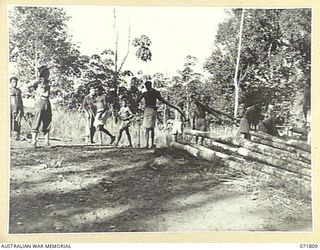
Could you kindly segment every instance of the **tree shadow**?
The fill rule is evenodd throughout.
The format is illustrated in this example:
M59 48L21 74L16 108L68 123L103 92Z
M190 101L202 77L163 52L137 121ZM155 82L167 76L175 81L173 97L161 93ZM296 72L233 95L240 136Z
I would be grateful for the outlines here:
M81 157L82 163L91 166L81 171L65 170L64 176L76 176L80 182L90 181L86 184L74 189L67 188L48 192L37 192L25 194L20 190L20 195L10 197L10 216L9 233L50 233L83 232L121 232L144 231L166 231L166 226L162 223L167 213L174 213L178 211L186 211L220 199L230 199L239 193L231 193L218 196L215 190L219 190L221 176L225 178L236 178L236 172L231 172L222 164L215 164L195 158L180 151L167 149L156 150L153 154L149 151L125 149L118 150L110 149L96 149L100 152L95 154L95 158L89 157ZM65 154L71 155L65 162L73 162L84 153L80 150L70 150L63 149ZM60 173L52 173L41 181L37 180L35 185L47 185L52 180L57 180ZM107 154L110 159L107 163L101 162L95 165L92 161L97 162L102 161ZM92 176L100 176L94 182L89 180ZM19 189L13 180L11 189ZM43 155L44 159L53 155ZM194 201L190 200L191 196L195 197ZM21 166L17 164L14 168Z

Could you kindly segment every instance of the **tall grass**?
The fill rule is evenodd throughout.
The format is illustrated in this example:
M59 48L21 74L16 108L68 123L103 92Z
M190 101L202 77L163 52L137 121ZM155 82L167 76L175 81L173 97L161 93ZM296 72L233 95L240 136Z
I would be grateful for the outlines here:
M75 110L69 110L57 107L54 107L52 111L53 112L51 129L50 133L50 137L60 139L58 140L80 143L85 141L86 131L86 117L83 111ZM132 139L133 146L143 146L146 144L145 139L145 130L142 123L143 117L135 116L129 129ZM173 139L171 124L161 125L158 121L155 130L155 142L158 147L168 146ZM211 124L210 130L219 137L223 138L232 136L236 136L237 128L233 126L219 125L215 125ZM110 131L111 134L118 136L121 123L119 120L117 123L115 117L110 117L107 121L105 128ZM27 121L23 120L22 125L22 133L26 135L31 133L32 118ZM119 146L128 145L127 137L125 133L123 133ZM184 141L194 141L194 137L190 136L184 136ZM106 144L110 142L110 138L104 134L103 141ZM98 141L98 133L95 133L94 141ZM33 113L33 109L26 109L26 112ZM186 124L185 128L190 128L190 126ZM40 137L42 136L40 132Z
M50 133L50 137L64 141L70 142L70 141L78 143L80 142L84 142L86 137L86 117L83 111L75 110L68 110L60 108L54 108L52 111L52 123ZM132 139L133 146L145 146L145 131L142 122L142 117L135 117L132 124L129 129ZM170 127L161 126L157 126L155 130L156 135L155 138L155 143L160 147L167 145L171 139ZM110 117L107 121L105 128L112 134L118 137L119 131L121 124L120 120L117 123L115 117ZM33 118L28 119L30 120L23 120L22 125L21 134L30 135ZM119 146L128 145L127 137L124 131ZM107 135L103 135L103 140L104 144L110 143L110 139ZM98 141L98 133L95 133L94 141ZM31 108L28 112L33 112ZM40 138L41 136L41 127L40 129Z

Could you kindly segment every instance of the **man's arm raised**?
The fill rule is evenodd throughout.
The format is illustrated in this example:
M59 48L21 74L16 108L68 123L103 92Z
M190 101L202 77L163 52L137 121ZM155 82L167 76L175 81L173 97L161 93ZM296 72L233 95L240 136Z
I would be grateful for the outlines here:
M169 106L170 107L174 108L175 109L181 114L185 121L186 120L187 120L185 116L181 110L177 107L173 105L167 101L159 94L159 96L157 98L159 101Z

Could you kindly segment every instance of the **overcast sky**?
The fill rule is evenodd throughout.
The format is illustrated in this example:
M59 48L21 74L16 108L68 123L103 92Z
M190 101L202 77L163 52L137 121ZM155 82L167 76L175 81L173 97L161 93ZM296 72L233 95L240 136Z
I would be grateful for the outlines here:
M150 48L152 53L152 61L145 63L137 59L135 55L135 48L131 46L128 59L123 69L128 69L134 72L141 70L145 73L150 74L157 72L165 73L169 76L175 75L177 70L183 67L184 58L188 55L196 56L199 60L199 68L201 68L205 58L209 56L214 44L214 39L217 29L219 23L223 21L226 15L223 8L209 7L116 7L117 19L117 26L119 30L119 42L120 60L122 59L127 50L128 27L131 26L131 38L139 37L143 34L148 36L151 40L152 44ZM105 6L69 6L65 8L68 14L72 17L69 23L69 27L75 42L79 43L81 52L88 55L99 54L105 49L114 49L113 14L113 7Z

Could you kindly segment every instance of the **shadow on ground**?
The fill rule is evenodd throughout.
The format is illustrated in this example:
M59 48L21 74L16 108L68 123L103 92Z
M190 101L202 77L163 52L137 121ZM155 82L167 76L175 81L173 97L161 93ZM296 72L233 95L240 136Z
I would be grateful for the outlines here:
M232 192L224 190L224 182L239 177L237 173L229 169L219 161L214 164L200 160L179 151L168 149L149 150L145 149L118 149L107 147L98 147L57 147L50 149L41 149L33 150L21 147L11 149L10 196L10 220L9 229L10 233L54 233L77 232L115 232L156 231L179 230L179 226L173 226L177 221L192 230L192 223L186 221L189 217L194 219L195 223L209 223L200 228L206 230L221 229L213 226L214 222L205 218L203 213L210 212L214 207L223 202L231 206L246 194L236 190ZM264 230L258 222L257 225L244 225L244 230ZM244 215L248 212L246 207L239 211ZM256 211L265 212L263 208L256 207ZM222 230L229 227L222 226ZM230 230L238 230L231 227Z

